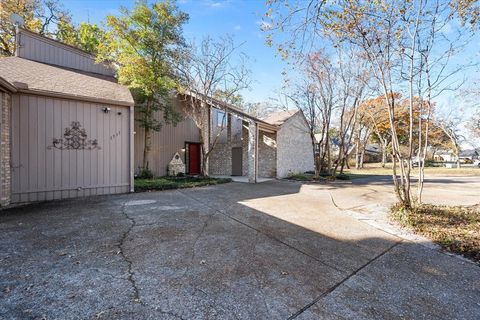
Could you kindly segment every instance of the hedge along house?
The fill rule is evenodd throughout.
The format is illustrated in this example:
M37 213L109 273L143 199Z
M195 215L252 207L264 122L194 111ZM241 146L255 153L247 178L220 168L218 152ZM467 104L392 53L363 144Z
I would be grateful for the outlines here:
M209 174L215 176L242 176L247 177L249 182L256 182L258 177L273 178L282 178L291 173L302 173L313 169L313 150L306 120L302 112L298 110L276 113L265 119L260 119L244 112L236 107L209 97L209 134L211 145L217 140L216 144L209 157ZM160 131L153 134L151 163L149 167L155 175L160 176L168 174L167 168L169 163L177 153L184 162L186 174L195 175L201 173L201 149L200 134L198 129L192 120L188 118L185 112L185 99L177 97L173 100L179 112L184 114L184 118L177 126L165 125ZM141 168L143 157L144 135L143 129L136 123L135 132L135 161L137 173ZM160 119L162 115L159 112L156 116Z
M2 98L2 160L1 165L2 204L38 201L133 191L133 99L128 89L116 83L113 69L106 65L96 64L94 57L80 50L19 28L17 32L17 48L15 57L0 58L0 83ZM8 157L9 165L4 164Z

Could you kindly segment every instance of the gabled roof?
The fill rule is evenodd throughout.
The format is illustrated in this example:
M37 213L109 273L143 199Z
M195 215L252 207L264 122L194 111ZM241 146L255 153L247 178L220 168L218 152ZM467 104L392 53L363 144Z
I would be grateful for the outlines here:
M187 92L178 95L183 96L188 96L192 97L196 99L201 99L212 107L224 110L242 118L251 120L259 124L260 128L263 130L275 131L278 130L277 126L271 124L248 113L233 105L215 98L211 97L206 97L201 94L193 92Z
M273 125L280 126L284 123L290 118L296 114L301 110L298 109L292 109L290 110L275 112L269 114L261 120Z
M128 88L116 83L114 78L102 78L85 73L80 72L33 61L17 57L7 57L5 58L0 58L0 76L20 91L77 99L121 105L133 106L134 102L131 94Z
M459 156L461 157L465 157L476 156L480 155L480 148L478 149L468 149L461 152L460 152Z

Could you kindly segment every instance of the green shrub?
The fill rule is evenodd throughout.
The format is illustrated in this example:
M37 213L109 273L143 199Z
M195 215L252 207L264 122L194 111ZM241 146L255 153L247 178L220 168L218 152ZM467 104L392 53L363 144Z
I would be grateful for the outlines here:
M172 177L166 176L164 177L157 177L153 179L143 179L137 178L135 181L135 192L140 192L158 190L164 190L186 188L199 187L203 186L220 184L229 182L233 181L229 178L193 177Z
M153 179L154 177L154 175L152 171L147 167L141 169L137 177L137 178L142 179Z

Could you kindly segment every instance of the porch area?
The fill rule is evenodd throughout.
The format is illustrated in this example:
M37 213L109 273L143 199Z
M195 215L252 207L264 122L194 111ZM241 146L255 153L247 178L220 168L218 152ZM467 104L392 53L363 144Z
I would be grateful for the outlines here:
M209 158L209 167L210 175L216 177L228 177L233 179L233 181L254 183L267 181L277 177L277 160L276 127L270 125L248 115L244 114L239 110L224 107L221 109L213 107L211 113L211 128L210 139L213 149Z

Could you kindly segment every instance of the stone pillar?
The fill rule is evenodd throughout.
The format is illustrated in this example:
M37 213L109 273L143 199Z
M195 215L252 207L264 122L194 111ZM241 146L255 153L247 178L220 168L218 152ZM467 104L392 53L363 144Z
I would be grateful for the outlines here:
M248 144L248 148L247 152L248 156L248 179L249 183L257 183L257 153L258 155L257 148L257 126L255 122L249 120Z
M10 94L0 91L0 161L0 207L8 205L10 203L11 185L10 151L10 109L11 99Z

